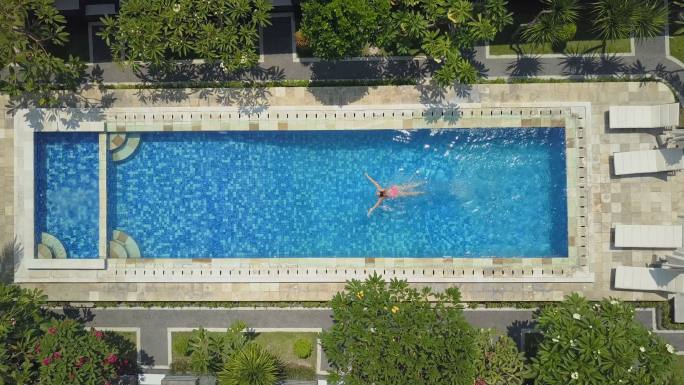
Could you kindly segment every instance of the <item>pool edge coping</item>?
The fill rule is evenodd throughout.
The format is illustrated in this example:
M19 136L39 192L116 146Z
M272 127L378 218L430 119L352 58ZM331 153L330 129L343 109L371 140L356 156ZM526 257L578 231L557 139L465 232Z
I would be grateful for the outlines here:
M578 274L579 282L593 282L593 273L586 270L586 263L581 264L578 255L572 256L570 250L570 230L574 229L576 237L580 235L575 228L570 226L572 222L569 217L568 222L568 257L555 258L439 258L439 260L449 259L453 261L467 261L471 263L446 266L446 270L463 269L472 269L474 275L476 270L482 270L482 276L474 277L476 282L485 282L492 278L499 282L535 282L535 278L545 282L549 279L555 283L557 278L569 278L564 268L574 269L572 276ZM76 275L92 275L88 278L72 276L58 277L62 274L48 274L48 282L155 282L155 279L150 280L150 276L142 272L138 275L139 265L163 265L166 261L186 269L189 263L195 266L200 266L197 259L186 258L143 260L138 261L130 260L123 261L99 259L86 260L84 259L62 260L60 264L48 262L42 269L47 270L75 270ZM481 118L488 119L490 124L493 119L523 119L523 115L493 115L494 110L502 111L506 108L517 107L531 109L568 108L571 114L564 117L564 124L570 118L575 119L585 119L584 126L590 126L591 112L591 102L546 102L544 103L495 103L495 106L490 106L486 103L464 103L451 106L451 108L466 109L479 109L481 113L479 117L474 115L474 120ZM33 187L27 194L26 189L28 183L18 183L19 178L15 177L15 227L25 234L27 222L33 222ZM381 267L396 269L404 268L419 269L435 269L444 268L444 264L435 264L423 266L417 265L404 265L405 260L417 260L422 263L435 261L435 258L368 258L374 260L370 266L366 265L366 258L355 258L355 262L364 262L364 270L374 270ZM18 234L18 238L23 241L26 258L22 258L20 262L17 277L17 282L43 282L46 278L31 278L25 269L36 269L40 261L31 257L35 254L35 244L25 237ZM220 259L211 259L212 265L242 269L247 273L241 277L250 277L243 282L255 282L256 277L248 272L251 270L257 271L263 268L263 263L254 263L254 258L239 258L238 264L234 263L236 259L228 258ZM26 137L30 137L31 149L33 149L33 134L36 130L28 128L26 122L21 121L30 110L19 110L14 116L17 135L15 142L15 158L22 153L21 144L26 149ZM168 108L122 108L108 109L113 112L120 113L155 110L159 111L176 112L190 111L194 113L222 110L229 111L235 111L240 110L235 108L193 107L172 107ZM108 132L106 123L91 119L83 126L72 130L68 125L55 123L52 128L43 131L83 131L104 133ZM373 111L373 107L378 106L367 105L363 106L325 106L328 108L302 108L303 111L323 110L328 111ZM494 271L502 269L512 269L533 270L533 276L517 277L497 277ZM273 270L279 268L284 269L305 270L307 267L298 267L288 266L288 260L282 259L269 259L269 264L277 264L281 266L268 266L267 269ZM529 120L527 124L537 123L539 127L550 126L550 117L539 115L528 115ZM73 109L81 111L78 115L87 117L98 116L103 116L105 109ZM107 278L107 272L118 275L118 269L131 270L132 274L121 280L121 278L113 280ZM21 199L16 198L23 196L26 204L29 194L31 198L31 221L21 215L27 210L28 205L21 205ZM267 282L304 282L299 278L294 278L300 274L294 274L290 277L277 279L269 278ZM444 279L450 282L471 282L470 278L462 277L432 277L438 280ZM417 104L403 105L379 106L383 110L416 108ZM340 258L300 258L310 262L314 260L318 262L331 259L336 265L346 259ZM425 110L436 111L446 109L450 106L419 105ZM21 169L22 162L15 161L15 176L26 175ZM566 187L568 192L567 196L568 217L570 214L570 192L571 186L569 182ZM571 159L566 147L566 178L570 176L568 165ZM277 107L277 111L296 111L297 107ZM397 265L384 265L387 260L400 261ZM196 281L196 274L190 282L207 282L204 277ZM564 277L558 277L553 270L561 270ZM512 265L507 264L512 259L521 261ZM472 126L466 125L467 128L483 127L484 121L480 125ZM236 282L244 280L233 278L229 281L219 282ZM484 116L484 110L489 110L491 117ZM543 277L545 271L549 271L555 278L548 275ZM77 271L76 270L102 270L98 272ZM319 282L334 282L334 280L324 279ZM57 112L71 109L52 109ZM317 269L324 269L328 266L324 264ZM513 125L503 124L507 127L521 127ZM314 269L318 267L308 265L309 269ZM245 265L254 266L255 270L248 266L245 270ZM95 115L87 111L96 110ZM449 126L453 128L453 122L448 122ZM370 128L381 129L378 125ZM567 124L565 124L567 143ZM358 266L351 264L350 269ZM422 281L420 277L416 277L417 281ZM543 276L533 277L539 273ZM32 186L33 178L29 178ZM426 122L426 128L431 128ZM247 121L252 120L248 115ZM465 117L466 121L472 117ZM488 274L485 270L492 270ZM408 129L414 127L404 127Z

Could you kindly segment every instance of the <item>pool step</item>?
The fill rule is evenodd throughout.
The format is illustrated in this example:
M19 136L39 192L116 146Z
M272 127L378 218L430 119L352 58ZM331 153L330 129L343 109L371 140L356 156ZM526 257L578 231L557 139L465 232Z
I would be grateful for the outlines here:
M63 259L67 259L67 253L65 248L61 242L54 236L45 232L41 232L41 244L47 247L51 253L52 257L50 258ZM40 245L39 247L39 256L40 254Z
M135 151L139 145L140 141L140 134L134 133L130 133L125 136L125 141L117 147L112 151L112 161L122 161L126 159L132 155Z
M43 243L39 243L37 247L37 258L42 259L52 259L53 257L52 251L45 245Z
M113 151L121 147L126 141L126 133L110 133L108 136L108 150Z
M130 236L124 232L117 229L113 231L112 240L122 245L128 258L141 258L141 254L138 246L135 240Z
M109 242L109 258L125 259L129 257L128 256L124 246L122 243L115 240L113 240Z

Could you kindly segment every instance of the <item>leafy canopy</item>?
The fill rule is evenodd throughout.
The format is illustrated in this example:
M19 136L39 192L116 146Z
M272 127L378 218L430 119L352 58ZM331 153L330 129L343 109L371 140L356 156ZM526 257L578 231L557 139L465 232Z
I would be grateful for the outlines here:
M56 88L62 88L73 91L80 85L86 65L70 55L67 60L57 57L50 51L51 47L65 45L69 36L65 29L65 19L54 6L52 0L1 0L0 5L0 91L6 92L11 96L19 96L25 93L36 94L40 105L46 105L55 101L51 91Z
M477 354L475 363L476 369L476 379L482 381L488 385L522 385L526 379L527 371L525 364L524 354L518 350L516 343L509 337L505 335L496 337L490 329L482 329L477 336Z
M546 7L533 21L525 26L522 31L522 39L536 45L541 45L546 43L559 44L572 38L576 29L575 24L579 16L580 6L577 0L542 0Z
M639 39L653 37L660 33L664 28L668 18L668 11L665 3L659 0L598 0L593 6L592 10L594 19L594 30L602 40L613 40L631 37Z
M562 303L544 308L538 316L538 328L543 335L537 354L532 360L531 370L535 378L535 384L544 385L593 385L614 384L637 385L667 385L673 376L674 354L673 347L664 343L660 338L646 330L644 326L634 319L634 310L632 306L615 300L606 299L592 306L586 299L577 294L571 294Z
M210 0L206 1L184 0L128 0L122 3L118 16L102 18L104 28L101 34L116 60L140 61L156 65L163 65L174 59L203 59L210 62L220 62L225 72L252 67L258 60L258 47L260 28L269 24L269 13L272 7L268 0Z
M193 331L192 335L188 343L188 351L190 355L190 368L193 374L213 374L218 372L223 368L224 364L245 347L249 341L249 336L243 333L247 326L243 321L235 321L225 333L217 336L212 336L202 327Z
M476 43L490 41L505 26L512 23L512 16L506 9L507 0L307 0L302 3L302 18L301 31L308 41L315 56L327 59L340 59L345 57L361 55L364 49L372 46L397 55L425 54L442 65L435 75L435 79L444 86L454 82L471 83L479 78L479 73L467 56L469 52Z
M393 280L388 284L380 276L374 275L363 281L352 280L347 284L344 292L337 293L331 301L334 324L330 329L321 333L321 341L333 370L331 374L331 382L340 381L346 385L426 384L442 384L472 385L475 378L475 332L464 319L458 288L449 288L443 293L433 293L428 287L421 290L409 287L406 281Z
M0 284L0 384L33 385L71 384L78 385L101 385L116 378L118 374L128 371L134 363L120 359L116 342L106 338L103 332L85 329L82 323L74 320L60 320L57 315L44 309L46 299L40 291L23 289L16 286Z
M274 385L280 380L281 365L275 357L265 349L256 343L250 343L241 350L233 355L224 365L223 369L218 376L218 383L221 385Z

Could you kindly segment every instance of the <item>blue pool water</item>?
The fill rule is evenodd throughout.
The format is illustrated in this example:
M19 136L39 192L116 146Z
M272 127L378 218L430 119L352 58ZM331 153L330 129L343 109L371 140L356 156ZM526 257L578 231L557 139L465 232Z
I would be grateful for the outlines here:
M143 133L137 152L126 161L109 164L109 226L126 232L138 241L143 257L429 257L452 256L479 257L555 257L567 255L567 216L564 129L513 128L509 129L480 129L388 131L234 132ZM365 212L376 202L374 186L364 177L364 170L383 185L422 182L423 196L388 201L369 218Z
M98 137L96 133L35 133L35 221L36 241L39 242L41 232L47 232L57 237L65 246L69 258L95 258L98 254Z

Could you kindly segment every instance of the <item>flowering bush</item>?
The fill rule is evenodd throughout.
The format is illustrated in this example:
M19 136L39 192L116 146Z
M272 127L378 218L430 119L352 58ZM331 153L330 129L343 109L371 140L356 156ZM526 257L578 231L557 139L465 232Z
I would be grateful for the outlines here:
M443 293L433 293L428 287L421 290L409 287L406 281L393 280L388 284L380 276L374 275L362 282L353 279L347 284L344 292L337 293L331 301L334 322L332 327L321 334L321 341L333 369L330 377L331 383L339 382L348 385L388 384L455 385L473 385L476 373L473 362L476 356L475 341L475 332L465 320L460 303L460 292L455 288L449 288Z
M36 359L36 354L41 351L37 341L42 333L41 325L48 321L49 315L41 306L46 298L37 290L26 290L13 285L0 284L0 384L35 384L37 369L41 362Z
M116 378L123 368L116 349L108 345L104 339L97 336L102 332L85 330L81 324L73 320L65 320L61 321L53 321L38 343L38 358L41 362L38 384L47 384L101 385L106 381L110 381Z
M658 337L649 332L645 327L634 319L634 310L632 306L615 300L605 299L599 303L592 305L584 298L577 294L572 294L562 303L544 308L538 316L538 328L543 335L537 354L532 360L532 373L535 377L535 384L553 385L596 384L667 385L673 376L674 362L673 347L666 344Z

